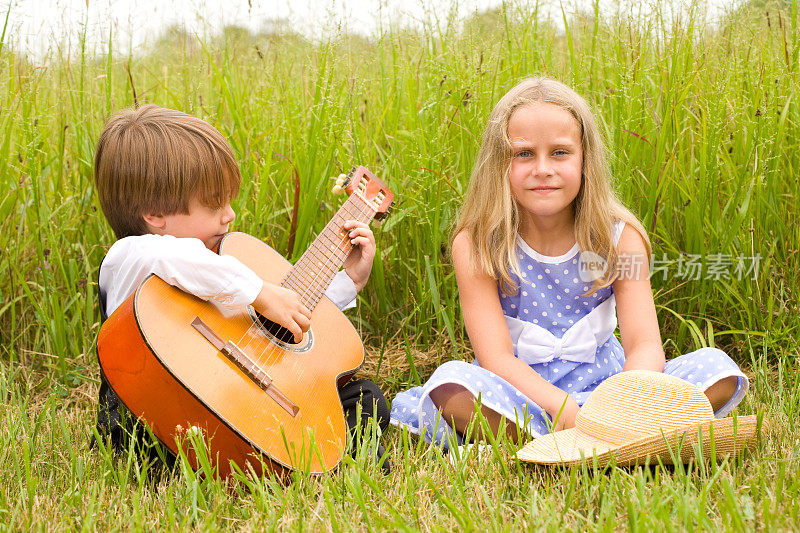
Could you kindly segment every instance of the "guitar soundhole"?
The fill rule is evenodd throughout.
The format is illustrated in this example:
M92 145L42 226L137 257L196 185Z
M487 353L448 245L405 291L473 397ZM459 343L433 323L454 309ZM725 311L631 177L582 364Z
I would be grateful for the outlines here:
M294 334L286 328L268 319L259 313L256 313L256 318L260 326L268 333L276 339L287 345L295 345Z
M302 353L310 351L314 344L314 336L312 330L308 330L304 335L302 340L298 344L294 340L294 335L286 328L268 319L254 310L252 306L248 306L248 312L251 318L258 327L258 329L274 343L284 349L292 351L296 353Z

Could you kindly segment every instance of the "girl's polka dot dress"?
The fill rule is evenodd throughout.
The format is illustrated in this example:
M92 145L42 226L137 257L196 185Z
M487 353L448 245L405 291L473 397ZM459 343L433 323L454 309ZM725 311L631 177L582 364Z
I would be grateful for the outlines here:
M516 295L508 296L499 290L500 300L517 357L525 361L544 379L568 393L581 405L598 384L623 370L624 358L622 346L614 334L617 324L614 294L611 287L604 287L588 297L583 296L591 286L590 269L582 261L577 244L565 254L555 257L540 255L519 237L517 250L522 277L513 276L519 287ZM439 367L424 385L398 394L392 403L391 423L447 448L452 441L462 445L462 438L449 427L430 398L430 391L449 382L466 388L487 407L501 414L536 437L548 433L552 420L541 407L503 379L474 362L450 361ZM715 348L703 348L667 362L664 372L691 382L703 391L725 377L736 376L739 383L732 398L716 413L717 418L725 416L742 400L748 388L748 379L726 354ZM625 223L615 223L615 243L619 238Z

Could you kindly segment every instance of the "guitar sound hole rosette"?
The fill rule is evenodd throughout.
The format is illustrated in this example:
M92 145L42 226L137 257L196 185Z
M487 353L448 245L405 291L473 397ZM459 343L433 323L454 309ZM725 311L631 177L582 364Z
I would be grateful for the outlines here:
M307 352L313 347L314 341L313 331L310 329L304 333L303 338L299 343L295 343L293 334L286 328L270 320L256 312L252 306L248 306L247 309L250 316L259 331L267 338L276 345L288 351L299 353Z

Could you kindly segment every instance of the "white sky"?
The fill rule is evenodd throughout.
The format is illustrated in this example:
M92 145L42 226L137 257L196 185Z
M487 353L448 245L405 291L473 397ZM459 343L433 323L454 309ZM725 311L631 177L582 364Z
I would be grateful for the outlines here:
M85 29L88 53L98 52L107 46L108 34L112 32L115 48L124 52L138 48L157 38L166 27L177 23L200 35L219 32L225 25L234 24L257 31L269 20L286 19L303 34L314 38L341 30L373 35L392 24L417 25L444 20L454 8L459 18L500 5L503 0L0 0L0 25L8 17L8 27L3 41L16 50L37 58L45 57L55 47L74 55L77 50L78 37ZM709 16L713 16L721 10L732 5L735 0L709 0ZM565 5L591 5L591 0L564 0ZM610 0L599 0L604 8L614 10L618 3ZM558 0L548 2L560 17ZM627 0L628 5L642 6L638 0Z
M141 46L156 38L168 26L178 24L200 34L217 32L230 23L258 31L268 20L287 19L302 33L309 36L321 36L328 32L340 30L370 34L378 33L382 20L384 25L393 20L412 24L416 21L431 20L450 11L451 0L414 0L136 0L0 0L1 18L11 9L4 41L17 50L39 57L55 43L76 45L77 37L86 27L87 41L93 48L107 41L109 31L113 32L114 40L124 50ZM458 13L462 16L498 5L502 0L467 0L459 2Z

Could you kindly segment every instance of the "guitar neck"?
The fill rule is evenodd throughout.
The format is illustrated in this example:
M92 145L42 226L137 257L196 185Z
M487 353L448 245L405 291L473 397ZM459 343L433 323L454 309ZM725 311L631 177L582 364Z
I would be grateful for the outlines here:
M353 246L347 236L348 231L343 229L343 224L350 219L367 223L374 218L377 209L357 195L353 193L337 212L281 282L281 286L291 289L300 294L302 303L310 310L314 309L333 279L344 263Z

